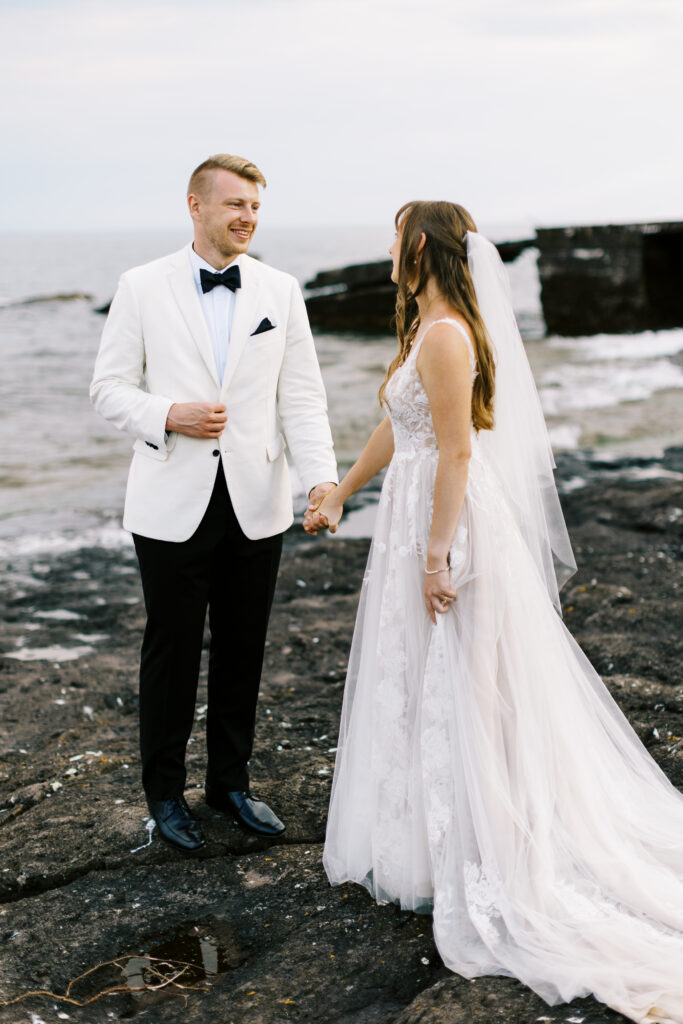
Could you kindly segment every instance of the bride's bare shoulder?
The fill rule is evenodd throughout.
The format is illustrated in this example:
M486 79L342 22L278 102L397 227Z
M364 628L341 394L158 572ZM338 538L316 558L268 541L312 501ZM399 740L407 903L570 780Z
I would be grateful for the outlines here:
M427 364L444 364L450 366L461 363L469 365L469 356L473 340L471 330L464 318L450 317L435 323L425 332L417 359L418 370Z

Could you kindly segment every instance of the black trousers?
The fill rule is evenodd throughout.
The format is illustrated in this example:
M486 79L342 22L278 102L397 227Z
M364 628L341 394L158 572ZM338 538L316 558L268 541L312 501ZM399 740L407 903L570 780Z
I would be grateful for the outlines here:
M249 789L247 763L252 753L257 702L268 623L282 547L282 534L255 541L247 538L236 519L221 466L203 519L191 538L183 542L169 542L133 535L140 567L147 619L142 647L140 673L140 732L143 786L147 796L155 801L181 795L186 782L185 753L193 722L207 606L211 636L209 659L206 734L208 761L206 786L215 793Z

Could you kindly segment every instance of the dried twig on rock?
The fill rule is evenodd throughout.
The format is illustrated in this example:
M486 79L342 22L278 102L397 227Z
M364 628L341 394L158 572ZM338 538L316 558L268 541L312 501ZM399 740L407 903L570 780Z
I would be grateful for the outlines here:
M2 1007L13 1005L32 997L47 997L79 1007L87 1006L109 994L154 991L169 988L176 994L181 996L190 991L207 992L203 985L192 986L178 981L189 970L196 970L196 964L145 955L128 954L117 958L97 964L70 981L63 995L47 990L32 990L5 1001L0 1001ZM75 999L71 994L73 987L88 976L103 968L112 966L121 969L134 955L150 963L144 969L158 980L158 984L150 982L139 986L121 985L111 986L84 1000ZM169 975L162 972L164 967L175 973ZM152 961L160 966L154 968Z

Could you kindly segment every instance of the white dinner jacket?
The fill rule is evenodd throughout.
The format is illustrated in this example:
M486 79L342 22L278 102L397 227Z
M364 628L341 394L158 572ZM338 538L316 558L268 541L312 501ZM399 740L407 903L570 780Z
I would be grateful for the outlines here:
M133 458L128 478L123 526L135 534L170 541L185 541L195 532L209 503L218 468L222 464L235 513L243 532L253 540L285 531L293 521L291 487L285 445L289 450L306 493L318 483L338 479L326 407L326 398L303 298L296 279L244 255L240 259L242 287L237 290L230 341L222 384L217 375L211 341L195 285L187 246L182 251L123 273L106 322L89 393L97 413L135 437ZM173 402L225 403L228 423L219 440L197 439L175 432L165 435L166 418Z

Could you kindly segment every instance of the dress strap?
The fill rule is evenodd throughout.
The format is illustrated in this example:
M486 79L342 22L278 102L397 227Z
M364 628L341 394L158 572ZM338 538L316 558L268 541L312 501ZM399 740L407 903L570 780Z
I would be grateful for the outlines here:
M476 366L476 359L474 353L472 344L468 333L463 326L457 319L444 317L434 321L429 324L416 342L413 344L410 355L416 355L430 329L438 323L447 323L455 327L462 335L466 343L468 351L471 371L474 373Z

